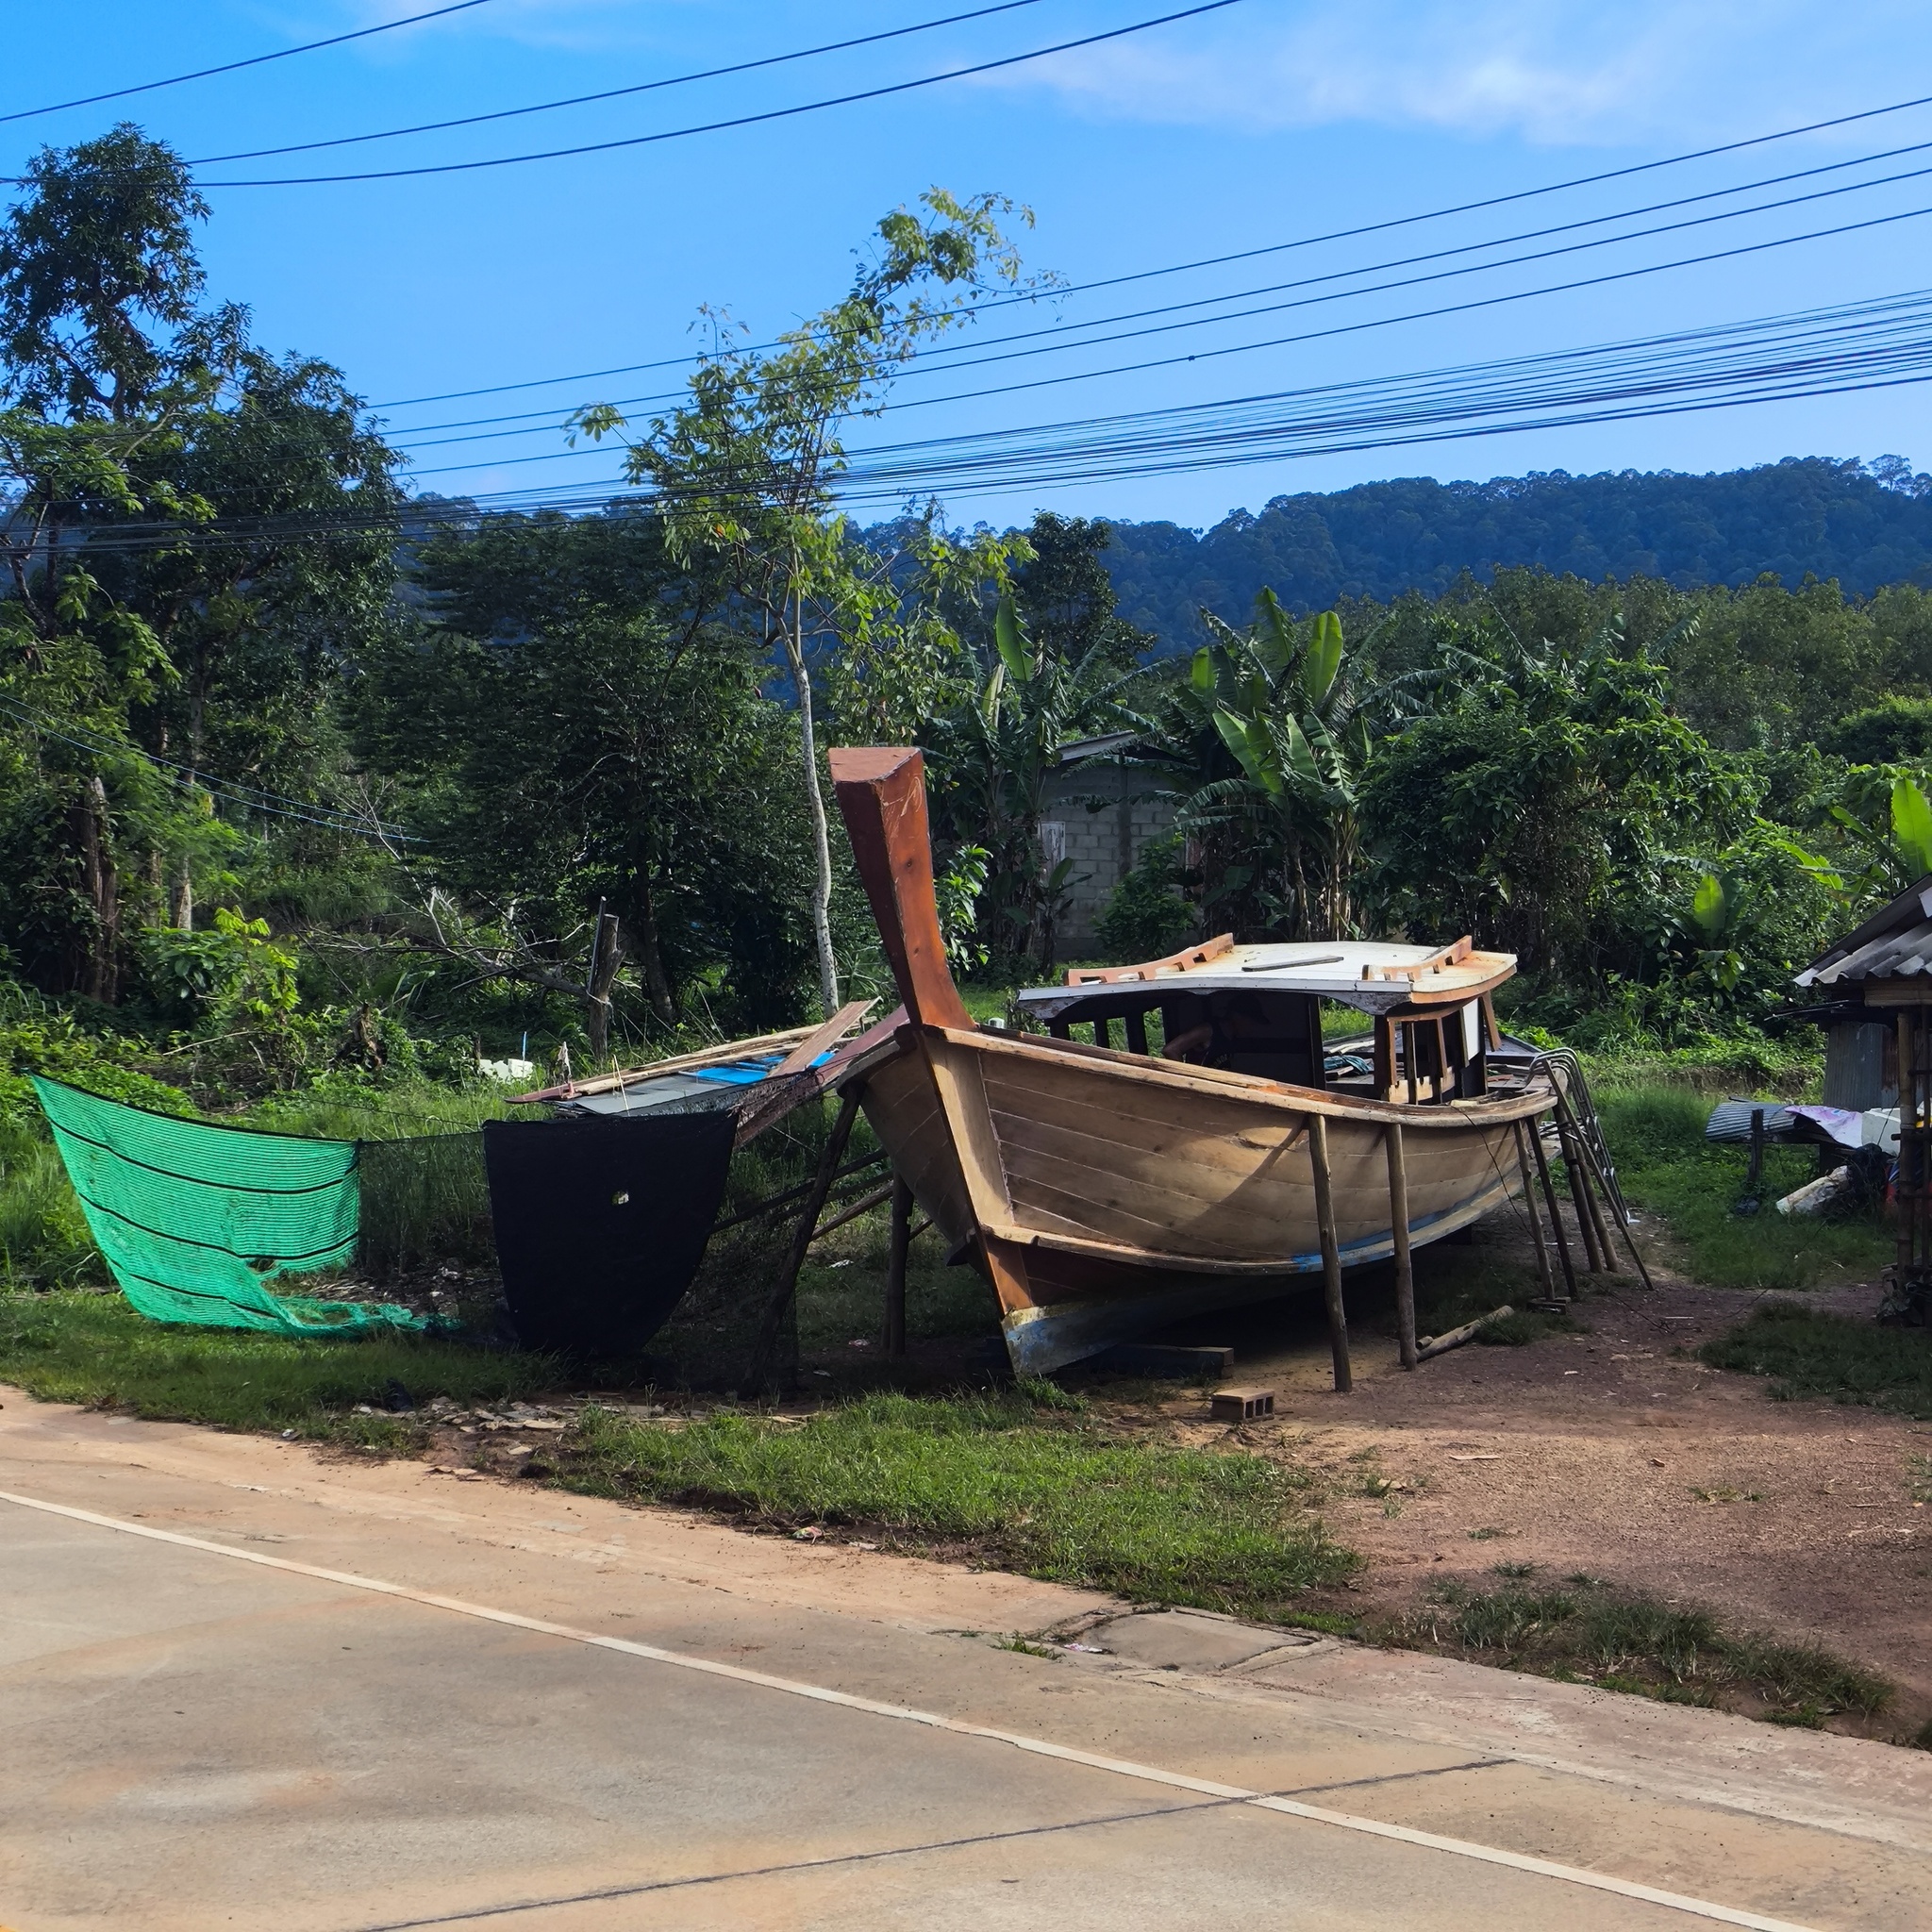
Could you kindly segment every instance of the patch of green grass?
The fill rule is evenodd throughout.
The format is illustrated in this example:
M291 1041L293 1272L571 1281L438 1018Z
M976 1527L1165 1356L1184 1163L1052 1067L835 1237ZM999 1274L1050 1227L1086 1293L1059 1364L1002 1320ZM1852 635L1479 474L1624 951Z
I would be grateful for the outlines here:
M169 1325L145 1321L117 1294L57 1292L0 1297L0 1378L42 1399L125 1410L139 1416L258 1431L293 1431L299 1438L336 1438L394 1450L413 1445L419 1427L407 1416L355 1417L356 1404L382 1407L391 1382L398 1382L419 1405L439 1394L466 1405L525 1398L555 1387L559 1370L547 1357L487 1352L425 1337L375 1334L358 1339L325 1340Z
M49 1139L35 1136L21 1121L0 1117L0 1285L15 1290L40 1286L69 1288L106 1282L107 1274L58 1154Z
M1883 1325L1782 1300L1760 1304L1746 1321L1703 1346L1699 1357L1712 1366L1774 1378L1767 1392L1775 1400L1820 1398L1886 1409L1923 1420L1932 1420L1932 1331Z
M1396 1634L1398 1641L1452 1650L1512 1668L1672 1701L1743 1708L1775 1722L1816 1727L1829 1715L1876 1716L1896 1695L1890 1680L1817 1646L1783 1644L1758 1632L1727 1630L1710 1612L1588 1583L1558 1591L1509 1587L1479 1592L1456 1584L1442 1584Z
M1037 1577L1109 1590L1138 1601L1160 1601L1266 1617L1308 1587L1340 1581L1359 1560L1330 1540L1305 1504L1306 1478L1249 1453L1183 1450L1113 1440L1080 1411L1041 1407L1019 1391L939 1401L876 1393L798 1423L749 1412L722 1412L675 1430L589 1410L560 1446L556 1465L565 1485L591 1493L698 1505L778 1527L815 1524L860 1526L905 1541L938 1541Z
M1713 1099L1686 1086L1653 1083L1604 1088L1595 1099L1624 1191L1633 1206L1663 1215L1678 1242L1686 1270L1694 1279L1716 1287L1800 1290L1829 1280L1871 1278L1891 1256L1891 1237L1875 1213L1787 1218L1774 1212L1774 1201L1816 1175L1816 1150L1798 1146L1767 1146L1758 1191L1761 1207L1756 1216L1739 1217L1730 1210L1745 1190L1749 1150L1741 1144L1708 1144L1703 1139Z

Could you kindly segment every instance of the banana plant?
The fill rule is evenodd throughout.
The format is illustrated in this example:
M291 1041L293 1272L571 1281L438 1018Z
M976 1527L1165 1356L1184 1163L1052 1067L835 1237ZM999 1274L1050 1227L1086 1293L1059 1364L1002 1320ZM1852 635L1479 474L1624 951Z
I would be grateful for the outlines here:
M1174 734L1188 785L1178 809L1178 824L1208 858L1208 899L1229 898L1237 921L1307 937L1342 937L1360 925L1356 882L1360 864L1359 789L1375 746L1375 727L1404 708L1410 687L1428 681L1429 673L1374 682L1358 653L1349 653L1339 616L1329 610L1297 625L1270 589L1262 591L1245 631L1204 612L1208 637L1174 690Z

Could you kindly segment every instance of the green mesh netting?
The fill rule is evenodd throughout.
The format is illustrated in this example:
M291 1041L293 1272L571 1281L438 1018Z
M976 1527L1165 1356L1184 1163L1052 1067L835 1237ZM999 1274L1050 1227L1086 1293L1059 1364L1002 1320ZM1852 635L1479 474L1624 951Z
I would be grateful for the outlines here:
M308 1334L424 1327L424 1321L401 1307L294 1298L270 1291L276 1278L346 1266L356 1256L360 1219L358 1143L216 1126L156 1114L36 1076L34 1085L97 1245L128 1302L142 1314L158 1321Z

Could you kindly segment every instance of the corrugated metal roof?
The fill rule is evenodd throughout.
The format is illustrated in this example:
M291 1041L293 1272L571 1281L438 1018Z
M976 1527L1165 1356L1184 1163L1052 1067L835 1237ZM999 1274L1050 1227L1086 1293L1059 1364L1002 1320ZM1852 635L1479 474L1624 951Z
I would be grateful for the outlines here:
M1928 874L1795 975L1799 987L1827 987L1874 979L1911 977L1932 970L1932 874Z

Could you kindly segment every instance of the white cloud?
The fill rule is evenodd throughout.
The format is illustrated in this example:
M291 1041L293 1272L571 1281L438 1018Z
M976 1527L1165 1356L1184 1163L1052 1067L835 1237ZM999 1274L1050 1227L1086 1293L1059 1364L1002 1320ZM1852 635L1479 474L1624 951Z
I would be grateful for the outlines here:
M1288 8L1255 0L1225 14L1059 58L991 82L1008 88L1048 88L1091 112L1111 118L1271 131L1348 121L1484 136L1508 133L1540 144L1624 144L1756 129L1777 120L1821 118L1911 91L1904 77L1932 48L1925 10L1892 0L1301 0Z

